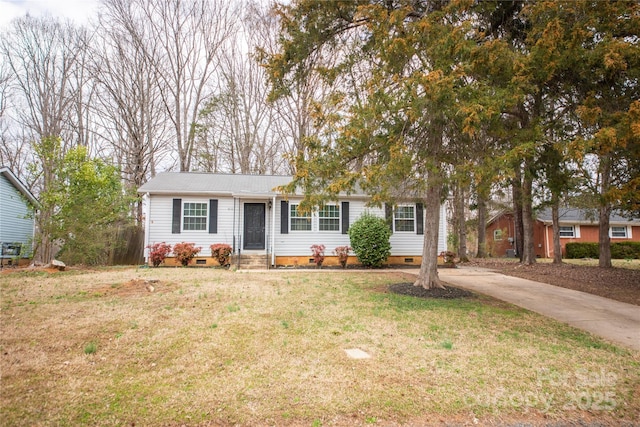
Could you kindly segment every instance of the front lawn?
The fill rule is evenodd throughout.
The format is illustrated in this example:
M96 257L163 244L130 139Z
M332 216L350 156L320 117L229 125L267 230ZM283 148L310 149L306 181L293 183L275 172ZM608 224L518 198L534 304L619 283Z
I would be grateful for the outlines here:
M612 346L593 336L518 308L484 297L456 300L427 300L388 293L387 285L411 280L410 274L379 271L314 271L236 272L207 268L176 268L142 269L117 268L97 271L23 272L0 274L0 374L0 425L165 425L169 424L314 425L362 425L380 423L480 423L503 420L535 423L562 420L602 420L618 423L640 418L640 353ZM348 358L347 349L360 349L372 357L365 359Z

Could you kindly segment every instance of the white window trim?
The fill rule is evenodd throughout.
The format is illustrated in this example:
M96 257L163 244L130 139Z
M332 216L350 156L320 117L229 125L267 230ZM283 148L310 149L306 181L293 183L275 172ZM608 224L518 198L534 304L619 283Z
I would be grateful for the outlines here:
M502 229L495 229L493 232L493 240L496 241L502 241L503 239L503 233ZM499 233L500 237L499 239L496 239L496 234Z
M413 213L413 231L401 230L400 231L396 230L396 214L397 210L393 208L393 232L396 233L400 233L415 234L417 230L416 213L417 209L415 204L400 204L396 206L398 207L396 208L404 207L409 207L412 209ZM398 219L401 220L409 220L407 219Z
M609 229L609 236L610 238L619 239L630 239L632 238L631 233L632 227L630 226L610 226ZM625 236L623 237L617 236L613 236L613 228L615 227L624 228L625 230Z
M579 225L571 224L566 224L564 225L560 225L560 227L572 227L573 229L573 236L566 236L560 235L559 237L562 239L576 239L580 238L580 227Z
M341 233L342 217L342 211L339 204L327 204L324 206L335 206L338 210L338 218L328 217L320 217L320 211L319 211L311 216L317 216L317 228L318 232L323 233ZM320 223L321 219L329 219L338 220L338 228L335 230L320 230ZM313 224L313 220L312 223Z
M314 216L312 212L309 217L295 216L295 218L292 214L292 209L295 205L297 211L300 203L291 203L288 209L289 209L288 217L289 217L288 225L290 233L308 233L314 231ZM292 229L292 219L301 219L303 218L310 218L310 228L306 230Z
M204 232L208 231L209 223L209 203L204 201L188 200L182 200L181 223L181 232L189 233L190 232ZM205 216L204 214L205 221L205 225L204 229L196 230L189 229L185 229L185 217L186 207L185 209L186 204L205 204ZM190 216L190 218L202 218L201 216L195 217Z

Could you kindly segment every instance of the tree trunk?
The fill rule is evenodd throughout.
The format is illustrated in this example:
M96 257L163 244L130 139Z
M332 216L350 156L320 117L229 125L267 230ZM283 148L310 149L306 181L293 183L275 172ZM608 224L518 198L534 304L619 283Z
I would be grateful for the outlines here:
M515 250L521 262L523 261L523 238L524 234L522 204L522 190L521 173L518 165L516 169L516 178L512 184L513 204L514 226Z
M612 268L611 255L611 250L609 232L609 222L611 207L607 204L599 208L599 267L608 268Z
M477 240L478 246L476 256L478 258L486 258L486 218L487 210L486 201L484 195L482 191L478 190L477 199L478 197L478 215L477 236Z
M443 284L439 278L437 269L438 251L438 242L440 215L442 186L442 172L439 170L430 174L427 178L427 193L424 201L425 207L425 213L424 242L421 266L418 278L414 283L415 286L421 286L427 289L436 288L444 288Z
M611 179L611 163L610 154L605 154L600 157L601 184L600 189L601 203L599 209L599 267L606 268L612 268L611 256L611 252L609 232L609 225L611 209L610 203L603 197L609 190Z
M458 242L458 258L463 262L468 261L467 250L467 236L466 227L465 204L465 193L463 183L459 181L458 189L457 212L457 220Z
M532 179L526 171L525 172L522 188L522 216L523 238L523 247L522 262L526 265L533 265L536 261L534 235L534 225L532 199Z
M554 255L553 260L553 264L562 264L562 253L560 239L559 216L559 199L555 194L552 198L552 220L553 242ZM545 234L547 232L545 229Z

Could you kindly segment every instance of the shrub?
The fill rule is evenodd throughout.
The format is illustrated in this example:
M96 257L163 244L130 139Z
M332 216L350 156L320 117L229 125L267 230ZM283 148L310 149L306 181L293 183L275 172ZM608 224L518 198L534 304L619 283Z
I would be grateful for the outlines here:
M455 263L456 253L451 251L443 251L439 254L443 259L445 265L450 266L455 266Z
M381 267L391 253L391 246L389 241L391 234L389 226L384 219L365 212L362 216L351 225L348 232L353 250L359 260L364 266L371 267Z
M222 243L217 243L210 246L211 252L213 258L217 259L218 263L222 266L228 267L230 264L230 256L233 251L232 247L230 245Z
M324 253L325 249L325 245L319 244L315 244L310 247L310 249L311 249L314 261L317 267L321 267L322 264L325 258L325 254Z
M171 252L171 246L163 242L160 243L155 243L146 247L150 249L149 256L150 260L152 263L153 267L158 267L166 258Z
M640 242L617 242L611 244L611 255L613 259L640 259Z
M593 258L597 259L599 256L599 243L586 243L572 242L565 245L566 257L570 259L589 258ZM611 244L611 259L640 259L640 242L616 242Z
M200 251L201 247L196 248L194 243L182 242L174 245L173 252L176 258L183 266L187 266L190 262Z
M345 268L347 264L349 253L352 249L350 246L339 246L334 249L334 254L338 256L339 260L340 263L343 268Z
M599 252L598 243L569 242L565 245L566 257L570 259L589 258L599 258Z

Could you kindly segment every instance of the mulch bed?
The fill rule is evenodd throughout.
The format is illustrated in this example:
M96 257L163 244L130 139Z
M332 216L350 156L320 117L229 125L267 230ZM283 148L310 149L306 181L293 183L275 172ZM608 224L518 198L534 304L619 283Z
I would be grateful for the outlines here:
M409 282L399 283L389 286L389 291L398 294L422 298L451 299L472 298L476 295L469 291L459 288L451 286L446 286L444 289L438 288L427 289L420 286L414 286L414 284Z

